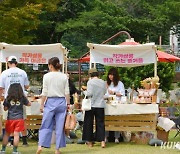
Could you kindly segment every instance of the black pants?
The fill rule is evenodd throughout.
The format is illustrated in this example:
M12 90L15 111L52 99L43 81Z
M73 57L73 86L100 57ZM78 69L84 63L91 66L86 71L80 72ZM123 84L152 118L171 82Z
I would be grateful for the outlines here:
M86 141L100 141L98 142L104 141L105 137L105 133L104 116L104 108L93 108L89 111L86 111L85 113L83 129L83 134L82 139ZM95 123L96 127L95 136L93 133L93 128L94 120L94 116L95 118Z

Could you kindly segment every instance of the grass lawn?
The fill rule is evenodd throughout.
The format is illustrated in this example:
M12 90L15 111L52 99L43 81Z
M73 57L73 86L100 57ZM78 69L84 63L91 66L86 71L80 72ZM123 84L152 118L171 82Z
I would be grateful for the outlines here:
M61 150L62 154L180 154L180 151L176 150L178 149L161 149L161 147L159 145L158 147L146 145L141 145L133 143L126 143L120 142L119 144L111 143L107 143L106 148L104 148L104 149L100 147L100 143L96 143L93 148L89 148L85 145L79 144L68 144L66 148L62 148ZM19 151L23 154L35 154L37 147L37 142L33 140L29 140L29 146L27 147L23 147L21 146L22 142L20 142ZM169 140L171 142L180 142L180 135L178 136L174 139L174 136L176 132L175 130L170 131ZM51 145L53 146L49 149L43 149L43 150L42 154L53 154L54 152L55 145ZM7 147L7 154L10 154L12 150L12 148L11 147Z

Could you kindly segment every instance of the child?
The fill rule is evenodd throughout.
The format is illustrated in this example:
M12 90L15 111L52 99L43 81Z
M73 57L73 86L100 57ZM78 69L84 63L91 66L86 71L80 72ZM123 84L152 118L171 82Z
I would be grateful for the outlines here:
M11 84L8 90L8 95L5 100L3 104L4 105L4 109L5 111L8 110L8 114L5 127L5 133L3 138L2 149L0 152L0 154L5 154L6 146L8 142L8 139L11 133L15 134L14 135L13 151L12 154L20 154L17 150L18 145L19 141L19 132L20 132L24 131L25 127L24 129L23 109L23 105L30 106L31 104L24 95L23 90L20 84L18 83L13 83L15 84Z

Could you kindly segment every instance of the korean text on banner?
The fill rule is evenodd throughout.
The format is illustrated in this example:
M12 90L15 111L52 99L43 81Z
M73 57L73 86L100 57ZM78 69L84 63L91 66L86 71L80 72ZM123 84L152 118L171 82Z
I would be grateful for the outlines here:
M110 45L94 44L88 43L87 45L90 49L91 63L98 63L106 65L114 66L127 67L132 67L150 64L153 63L155 63L156 59L154 44L149 44L151 43L133 46L131 45L120 45L122 46L116 45Z
M22 63L37 64L47 64L49 59L53 57L58 57L60 60L61 65L64 61L64 54L67 52L65 47L61 46L63 45L59 43L54 44L38 45L14 45L10 44L2 43L3 48L1 50L1 62L7 62L8 57L13 55L17 57L18 61L18 63Z

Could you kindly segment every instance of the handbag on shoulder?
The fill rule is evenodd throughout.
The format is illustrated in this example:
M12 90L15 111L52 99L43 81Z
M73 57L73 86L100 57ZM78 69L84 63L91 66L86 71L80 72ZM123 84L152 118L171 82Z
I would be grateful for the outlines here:
M88 96L86 94L84 98L82 101L82 105L81 109L84 111L88 111L91 110L91 99L86 97Z

